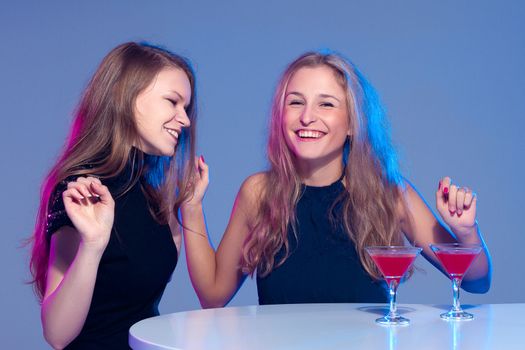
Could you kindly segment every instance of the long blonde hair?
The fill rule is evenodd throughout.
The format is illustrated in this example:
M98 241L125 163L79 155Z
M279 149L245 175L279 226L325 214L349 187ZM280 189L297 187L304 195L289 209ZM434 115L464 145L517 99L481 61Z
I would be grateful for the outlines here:
M113 177L122 172L128 162L133 161L135 171L121 194L136 184L141 176L145 176L148 180L142 188L148 199L150 209L159 223L168 223L170 213L177 213L181 203L193 194L192 168L186 165L194 163L196 116L195 76L190 64L186 59L162 48L143 43L128 42L117 46L104 58L86 88L76 111L68 139L62 153L44 181L41 190L41 199L33 235L30 265L35 292L41 300L45 290L46 278L49 259L49 242L46 236L46 225L49 212L50 198L59 183L71 176L94 174L104 179ZM186 111L192 126L183 129L178 142L177 149L173 157L152 157L146 162L141 152L133 151L133 144L139 144L137 128L134 117L136 98L153 80L160 71L167 67L174 67L184 71L190 82L192 99Z
M342 202L342 223L350 238L354 243L361 262L367 272L374 278L380 278L380 274L373 262L365 252L364 247L374 245L386 245L401 244L402 240L397 209L401 199L402 178L399 172L397 158L391 142L389 124L376 92L354 65L337 54L333 53L307 52L291 63L284 72L278 84L273 100L267 149L270 168L266 173L264 185L259 200L259 206L249 235L244 245L242 268L245 273L253 274L256 270L261 277L269 274L273 268L282 265L289 254L288 227L296 234L296 224L295 209L301 194L301 180L294 165L293 155L286 144L283 128L283 113L286 89L291 78L300 68L324 66L331 68L346 93L351 135L344 147L344 183L346 191L334 203ZM284 247L286 253L280 261L275 261L275 254Z

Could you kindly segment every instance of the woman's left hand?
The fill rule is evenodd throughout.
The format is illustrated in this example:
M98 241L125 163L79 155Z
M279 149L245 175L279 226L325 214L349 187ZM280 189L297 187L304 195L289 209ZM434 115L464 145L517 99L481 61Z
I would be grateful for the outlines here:
M206 191L209 183L209 171L208 166L205 162L203 156L200 156L195 163L195 168L193 182L194 180L194 190L193 194L187 201L182 204L182 208L197 207L201 206Z
M477 232L476 225L476 212L477 196L469 187L460 187L452 183L450 177L445 177L440 180L436 194L436 206L439 213L445 222L458 237L458 239L465 238L470 235Z

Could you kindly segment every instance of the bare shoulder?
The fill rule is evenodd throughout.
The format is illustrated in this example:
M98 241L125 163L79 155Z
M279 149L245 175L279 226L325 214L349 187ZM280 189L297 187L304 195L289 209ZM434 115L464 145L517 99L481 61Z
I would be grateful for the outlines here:
M267 172L259 172L251 175L246 178L243 183L242 186L263 186L266 181L267 177Z
M267 172L260 172L251 175L245 179L240 188L238 198L246 200L253 204L258 202L261 196L266 185L267 179Z
M266 184L267 180L267 174L264 172L260 172L251 175L244 180L239 190L236 200L235 207L245 213L250 220L253 214L257 212Z

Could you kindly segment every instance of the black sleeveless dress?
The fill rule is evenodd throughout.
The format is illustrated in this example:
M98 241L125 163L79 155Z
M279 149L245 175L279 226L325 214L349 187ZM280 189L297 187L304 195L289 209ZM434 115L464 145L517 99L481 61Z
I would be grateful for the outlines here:
M387 301L387 291L383 283L374 281L365 271L359 259L354 245L341 223L342 205L338 204L334 205L337 199L345 190L343 183L339 180L331 185L322 187L303 186L303 191L296 208L297 222L297 240L290 226L288 230L288 239L290 243L290 254L283 265L276 268L268 275L264 277L257 276L259 304L316 303L334 303L338 302L353 303L383 303ZM276 255L276 262L284 255L284 247ZM330 221L331 210L335 220ZM332 224L333 221L338 222L338 225Z
M128 349L128 331L133 324L143 319L159 315L158 304L177 263L177 250L168 225L161 225L155 221L148 208L146 198L141 189L140 183L135 184L130 190L121 196L119 195L131 175L131 166L128 166L123 173L115 178L102 181L109 189L115 201L115 219L109 242L104 252L99 266L92 300L86 321L79 335L65 349ZM61 194L68 184L64 182L58 185L51 199L47 228L48 240L56 230L65 225L74 227L65 212Z

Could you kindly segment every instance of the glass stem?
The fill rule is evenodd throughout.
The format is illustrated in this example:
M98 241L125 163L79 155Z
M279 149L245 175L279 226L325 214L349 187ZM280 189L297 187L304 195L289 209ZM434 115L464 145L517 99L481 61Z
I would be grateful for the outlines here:
M453 310L458 312L461 311L461 307L459 299L460 286L461 282L461 278L452 278L453 292Z
M391 318L397 318L398 316L397 312L396 299L397 290L398 284L396 280L391 280L389 284L389 292L390 308L389 315L387 315Z

